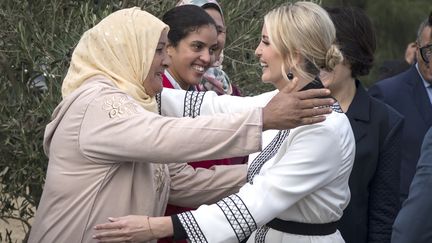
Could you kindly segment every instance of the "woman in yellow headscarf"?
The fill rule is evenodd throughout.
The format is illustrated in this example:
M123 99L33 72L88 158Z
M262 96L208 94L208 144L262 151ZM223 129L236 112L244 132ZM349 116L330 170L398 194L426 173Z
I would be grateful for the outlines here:
M107 78L120 89L130 95L136 100L147 110L152 111L156 111L156 103L154 97L147 94L143 84L146 84L146 78L151 79L151 72L163 70L163 67L159 67L159 70L150 70L154 55L157 59L162 53L166 40L165 36L169 28L157 18L136 8L116 12L105 19L96 26L88 31L83 35L74 52L71 64L62 86L62 96L66 97L79 87L88 79L97 75L102 75ZM166 66L167 59L163 56L163 65Z
M295 121L297 125L319 121L323 118L300 119L302 110L297 107L305 107L300 98L294 97L283 102L285 93L281 93L277 102L270 103L266 108L256 108L239 114L195 118L167 118L158 116L155 95L162 90L161 76L169 61L166 56L167 26L154 16L137 8L119 10L108 16L82 36L72 56L71 64L62 86L63 100L54 111L51 122L47 125L44 138L44 149L49 159L47 174L43 192L30 235L29 242L92 242L92 226L105 221L107 217L131 214L162 215L166 206L170 189L175 191L170 194L170 201L179 205L195 207L202 203L214 201L240 187L245 181L246 166L219 167L212 170L195 171L184 164L173 164L168 172L167 163L211 159L246 155L259 150L261 143L261 129L266 128L288 128ZM311 116L326 113L325 109L309 109L305 112ZM324 101L313 104L324 105L329 102ZM309 92L310 97L321 92ZM299 115L293 121L291 113Z

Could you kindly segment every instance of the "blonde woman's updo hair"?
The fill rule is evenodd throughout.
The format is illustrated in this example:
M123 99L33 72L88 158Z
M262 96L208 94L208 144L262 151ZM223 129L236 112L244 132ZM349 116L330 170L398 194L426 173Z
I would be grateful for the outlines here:
M271 11L265 16L264 21L270 41L278 52L282 57L284 61L281 68L285 79L288 80L286 72L290 71L295 73L305 79L311 80L318 76L321 69L328 71L332 71L336 65L340 63L343 59L342 54L335 42L336 36L336 31L332 21L327 12L316 3L302 1L300 2L286 4ZM304 60L304 64L297 61L299 56Z

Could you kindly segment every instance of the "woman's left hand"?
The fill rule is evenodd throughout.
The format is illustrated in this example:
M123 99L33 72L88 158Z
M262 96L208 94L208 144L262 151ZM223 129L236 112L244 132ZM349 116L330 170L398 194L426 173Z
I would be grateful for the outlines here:
M96 225L94 228L98 232L92 237L98 240L98 242L137 242L148 241L154 239L156 239L151 228L150 222L150 218L148 216L136 215L129 215L129 216L114 218L109 218L110 222Z

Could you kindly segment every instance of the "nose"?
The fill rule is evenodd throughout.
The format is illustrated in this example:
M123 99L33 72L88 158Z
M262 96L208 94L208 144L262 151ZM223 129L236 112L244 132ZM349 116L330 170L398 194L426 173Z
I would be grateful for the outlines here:
M260 46L259 44L255 50L255 56L257 56L259 58L261 55L262 51L260 47Z
M168 68L168 67L171 63L171 59L169 55L165 54L162 60L162 65L164 68Z
M206 50L201 53L200 58L206 65L210 65L209 64L214 62L215 60L215 54L210 52L210 50Z

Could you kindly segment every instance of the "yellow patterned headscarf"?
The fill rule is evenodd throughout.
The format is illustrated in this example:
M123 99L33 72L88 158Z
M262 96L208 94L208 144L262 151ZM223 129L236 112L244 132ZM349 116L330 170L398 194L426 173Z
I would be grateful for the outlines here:
M110 79L120 89L134 98L146 109L153 112L157 110L155 98L148 95L143 85L143 82L147 76L154 57L155 51L161 34L164 29L168 29L168 26L154 16L136 7L117 11L108 16L95 26L84 33L73 53L71 63L62 85L62 96L64 98L76 89L92 76L98 75L102 75Z

